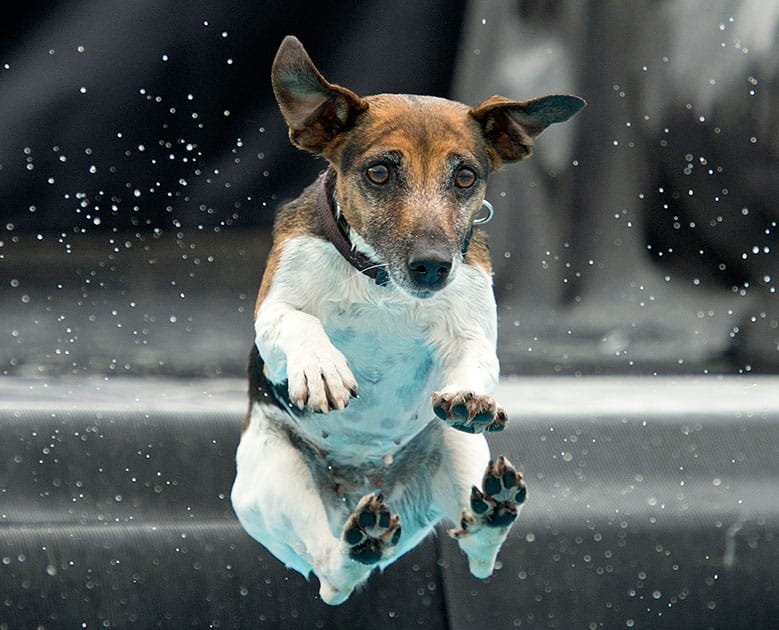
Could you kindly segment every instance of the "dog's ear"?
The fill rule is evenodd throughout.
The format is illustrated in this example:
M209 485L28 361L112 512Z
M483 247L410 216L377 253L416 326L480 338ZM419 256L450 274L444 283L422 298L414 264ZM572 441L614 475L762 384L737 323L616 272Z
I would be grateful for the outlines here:
M568 95L551 95L520 102L512 101L496 94L471 110L469 114L479 122L487 141L493 168L498 169L503 162L517 161L532 154L533 139L551 124L565 121L582 109L587 103L579 97Z
M273 90L282 113L288 125L290 140L297 146L317 154L322 153L329 143L340 133L351 127L357 115L367 109L367 103L348 89L329 83L316 68L299 40L293 36L287 36L282 42L274 60L271 73Z

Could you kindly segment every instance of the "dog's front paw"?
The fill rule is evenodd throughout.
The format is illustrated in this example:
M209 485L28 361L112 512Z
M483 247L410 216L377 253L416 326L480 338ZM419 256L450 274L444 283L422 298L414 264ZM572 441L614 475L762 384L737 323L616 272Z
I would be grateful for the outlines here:
M508 419L505 410L497 405L493 397L487 394L478 395L470 391L461 391L459 392L437 392L432 395L432 403L435 414L451 426L461 431L472 433L480 433L484 431L503 431Z
M341 410L348 405L350 398L358 396L358 385L343 354L332 346L328 349L298 354L288 358L287 372L288 378L288 391L290 399L301 410L307 408L312 411L326 413L332 409Z

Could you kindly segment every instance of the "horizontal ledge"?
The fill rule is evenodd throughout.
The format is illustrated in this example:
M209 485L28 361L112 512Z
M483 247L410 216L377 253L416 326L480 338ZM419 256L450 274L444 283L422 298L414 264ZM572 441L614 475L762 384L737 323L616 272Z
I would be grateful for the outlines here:
M632 416L673 417L705 415L730 420L734 415L749 416L779 416L779 376L722 376L628 377L618 376L600 377L588 376L584 377L534 377L505 379L498 387L497 396L510 411L526 417L555 417Z
M497 388L496 396L512 415L530 418L538 417L629 416L641 415L657 416L706 415L730 417L734 414L758 416L779 414L779 376L643 376L639 377L621 376L541 376L504 379ZM0 379L0 411L29 411L45 413L70 412L159 412L190 413L204 412L244 415L247 405L246 384L242 378L200 379L109 377L63 377L51 379L15 378Z

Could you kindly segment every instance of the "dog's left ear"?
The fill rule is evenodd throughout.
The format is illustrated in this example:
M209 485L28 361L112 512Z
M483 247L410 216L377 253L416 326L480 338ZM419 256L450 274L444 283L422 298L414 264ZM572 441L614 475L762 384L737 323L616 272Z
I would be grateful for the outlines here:
M351 127L357 115L366 110L368 106L366 102L348 89L329 83L316 68L299 40L293 36L287 36L282 42L274 60L271 75L274 94L289 128L290 141L299 147L320 155L337 135Z
M498 168L505 162L515 161L531 155L534 138L551 124L565 121L582 109L587 103L579 97L568 95L550 95L521 102L511 101L501 96L496 95L491 97L478 106L470 110L470 115L478 121L488 142L491 162L494 169Z

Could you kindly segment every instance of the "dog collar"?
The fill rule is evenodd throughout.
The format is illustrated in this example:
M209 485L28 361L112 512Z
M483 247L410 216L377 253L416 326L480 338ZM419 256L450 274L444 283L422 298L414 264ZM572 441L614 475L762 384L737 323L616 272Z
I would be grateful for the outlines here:
M389 276L384 265L373 260L355 248L348 236L349 230L349 225L344 216L336 211L335 194L335 172L330 166L320 178L320 184L317 196L317 209L321 226L327 239L335 246L337 250L354 268L373 279L378 286L386 286L389 281ZM461 252L464 257L470 244L473 233L473 224L465 236ZM489 203L485 202L489 213L486 218L474 220L474 224L482 224L488 222L492 217L494 211Z
M332 168L328 168L320 179L320 184L317 199L317 208L322 228L328 240L335 246L338 251L354 268L373 279L380 286L386 286L389 281L389 276L384 266L357 250L348 238L349 226L342 214L337 216L334 191L335 185L335 172Z

